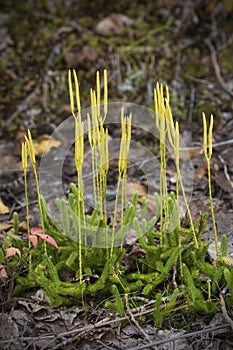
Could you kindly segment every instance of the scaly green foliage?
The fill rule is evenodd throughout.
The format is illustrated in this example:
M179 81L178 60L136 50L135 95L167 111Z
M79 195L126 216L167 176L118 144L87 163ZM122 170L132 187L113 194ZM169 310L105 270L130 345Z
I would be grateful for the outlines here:
M206 226L206 214L201 214L199 219L194 223L190 212L180 171L179 148L179 124L174 123L169 103L169 92L167 87L165 100L162 85L157 84L154 92L155 100L156 125L160 134L160 194L155 196L157 211L152 219L147 220L148 201L143 197L141 215L137 215L138 194L135 193L128 208L126 208L126 190L127 160L130 146L132 115L127 118L122 110L121 119L122 133L120 147L118 170L118 177L113 224L107 224L107 208L106 197L109 162L108 157L108 132L104 124L108 112L107 98L108 94L107 81L107 72L104 70L104 107L102 116L100 106L101 97L99 72L96 76L96 91L91 90L91 115L87 115L88 123L88 138L92 153L92 177L95 208L89 217L85 215L84 208L85 191L82 176L82 169L84 158L84 135L78 79L75 70L68 75L71 108L75 123L75 162L78 178L78 184L70 184L71 191L67 201L57 198L56 204L60 213L60 220L49 217L44 199L40 195L35 158L30 131L22 148L22 166L25 180L26 216L29 243L23 241L18 237L18 215L14 214L14 227L7 237L3 237L3 243L0 252L0 271L1 289L5 291L8 278L15 282L14 296L26 289L39 286L46 291L52 306L70 305L84 302L86 296L110 297L114 300L106 302L106 307L114 308L122 317L125 309L124 294L128 294L132 297L139 295L155 299L154 319L157 326L161 326L168 316L176 310L183 312L215 312L220 308L219 290L227 285L229 289L228 304L233 305L233 260L227 256L227 236L222 237L221 252L218 251L217 233L215 228L214 233L217 257L216 261L211 261L208 252L208 242L203 241L202 236ZM30 158L34 172L41 218L41 229L30 228L27 189L27 153ZM177 176L175 193L168 193L166 178L166 149L167 141L174 152ZM208 136L208 154L206 120L203 115L204 129L204 153L207 159L210 200L212 204L210 173L210 161L212 153L212 136L213 116L211 120ZM181 228L180 217L180 190L183 198L190 222L190 228ZM138 236L137 242L128 250L124 245L124 237L130 229L134 229ZM121 188L121 210L118 218L117 208ZM215 227L214 211L211 204L212 220ZM160 221L159 231L155 230L157 221ZM27 270L22 270L27 265Z

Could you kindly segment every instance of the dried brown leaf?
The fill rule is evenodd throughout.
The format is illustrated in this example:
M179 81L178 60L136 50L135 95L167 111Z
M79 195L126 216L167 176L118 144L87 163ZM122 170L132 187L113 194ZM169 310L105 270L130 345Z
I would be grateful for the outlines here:
M109 16L105 18L98 23L95 28L96 33L97 33L103 36L111 36L111 35L115 36L119 36L122 34L124 26L131 25L132 25L133 20L128 17L122 14L114 14L114 13Z
M5 259L9 258L10 257L15 256L17 254L21 259L21 253L19 249L18 248L10 247L11 248L6 249Z
M3 214L1 215L8 214L10 211L9 207L7 207L3 202L1 198L0 199L0 215Z
M85 45L85 46L81 48L81 49L77 47L73 47L72 49L65 51L64 56L64 58L69 67L76 67L81 64L89 62L91 63L95 62L98 56L97 57L97 53L95 49L89 46Z
M61 142L57 140L46 134L45 134L36 139L37 140L33 140L33 145L34 151L36 156L41 156L50 152L51 148L55 147L56 148L60 146Z

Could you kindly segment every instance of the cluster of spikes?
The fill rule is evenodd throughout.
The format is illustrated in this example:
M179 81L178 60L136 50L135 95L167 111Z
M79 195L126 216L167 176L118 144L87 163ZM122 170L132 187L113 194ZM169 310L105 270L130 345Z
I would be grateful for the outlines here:
M104 71L103 84L103 103L101 104L100 76L98 71L96 77L96 90L90 90L91 111L87 116L88 131L87 135L91 150L93 194L95 207L91 216L86 215L84 205L85 191L82 172L84 163L84 128L79 89L79 82L75 71L68 71L68 80L71 110L75 123L75 164L77 172L77 184L71 184L71 191L67 201L57 198L56 203L61 214L61 224L59 230L47 213L45 202L40 192L33 141L29 130L22 147L22 167L24 175L26 206L26 216L28 235L28 247L24 247L25 253L29 255L27 276L18 276L15 290L16 294L26 288L40 286L46 291L53 306L75 303L84 299L85 295L95 295L100 292L104 297L112 295L115 302L108 305L118 311L120 315L124 315L124 304L121 293L132 295L140 294L155 299L154 318L157 325L161 325L163 321L177 306L177 298L183 301L180 308L188 305L193 311L215 312L218 304L218 286L228 286L231 295L229 299L232 303L233 290L232 259L227 256L227 240L225 235L222 236L221 250L219 251L211 188L210 164L212 155L212 142L213 116L211 115L208 131L206 117L203 112L203 152L207 162L209 194L217 258L214 264L207 259L208 243L202 240L202 234L205 229L205 214L194 224L186 196L180 169L180 139L178 122L174 122L169 103L169 89L158 83L154 90L155 120L160 142L160 193L156 197L158 210L150 220L146 219L148 202L143 198L141 213L137 217L137 193L135 193L128 208L126 201L127 162L131 139L132 115L126 116L121 110L121 138L118 161L118 177L113 219L109 226L107 218L107 180L109 169L108 129L104 126L108 111L107 70ZM29 221L29 210L27 182L27 165L29 156L35 178L41 222L41 228L31 228ZM167 149L168 145L172 149L176 168L176 191L169 193L166 179ZM137 250L143 254L143 258L134 255L133 250L128 254L122 242L129 227L133 227L138 237ZM184 204L190 223L190 229L181 228L180 217L181 200ZM68 282L61 280L60 273L64 268L72 272L76 281ZM99 249L99 244L86 245L90 231L97 243L100 235L103 249ZM96 270L99 275L96 281L88 282L85 278L91 278ZM164 288L169 298L165 308L163 302ZM32 243L40 240L39 249ZM201 280L199 274L203 274L207 279ZM117 211L119 204L121 209L118 218ZM37 235L36 239L32 240L32 235ZM157 232L154 227L159 227Z
M107 115L108 107L108 96L107 71L104 69L104 82L103 115L101 111L101 99L100 76L98 71L96 75L96 90L90 89L91 115L87 113L88 127L88 138L92 153L92 174L93 188L95 208L98 208L101 219L106 226L107 222L107 201L106 197L107 185L107 177L109 168L108 149L108 130L103 126ZM78 178L78 196L77 201L78 205L79 231L80 229L79 238L81 243L81 217L85 225L84 204L84 191L82 179L82 168L84 156L84 128L81 113L81 108L79 88L79 82L75 70L69 70L68 75L69 92L70 96L70 102L72 114L75 120L75 161ZM122 131L118 167L119 174L116 195L114 215L112 229L112 234L110 256L113 254L114 240L114 236L117 218L117 208L120 189L120 185L122 186L121 197L121 223L123 226L124 220L124 211L126 203L126 187L127 161L129 152L131 136L131 129L132 115L125 116L123 108L121 111L121 125ZM76 109L74 101L74 91L76 98ZM74 89L73 88L73 80L74 82ZM108 239L107 234L105 239Z
M195 245L198 249L198 242L192 217L186 196L182 179L180 172L180 164L179 153L180 143L179 126L178 122L174 122L169 102L170 100L168 86L164 98L164 89L162 84L157 83L154 92L154 102L156 122L156 126L159 132L160 150L160 245L163 246L163 233L168 230L171 223L171 219L169 211L169 198L166 177L166 147L167 139L174 152L176 169L176 205L178 209L176 212L176 222L178 226L180 225L179 194L180 189L189 219ZM88 129L88 138L92 153L92 177L95 208L98 208L100 216L104 223L107 224L107 211L106 200L107 178L109 168L108 149L108 129L103 126L106 119L108 110L108 94L107 71L104 69L103 86L103 102L101 105L101 98L100 75L97 71L96 78L96 90L90 89L91 115L87 113ZM82 176L82 170L84 158L84 126L81 113L81 103L78 78L75 70L68 70L68 81L71 111L75 121L75 164L78 178L77 195L77 211L79 234L79 242L81 247L81 232L82 228L86 223L84 208L84 188ZM112 232L110 257L113 253L115 229L117 218L117 208L119 197L120 187L121 185L121 224L124 225L124 215L126 204L126 187L127 161L130 147L131 133L132 114L125 116L122 108L121 115L121 125L122 131L118 167L118 177ZM27 229L30 234L28 204L27 181L27 154L29 154L35 177L41 221L41 226L44 230L44 223L42 209L42 200L40 192L34 149L30 129L28 133L22 146L22 166L24 174L26 205ZM211 114L209 130L207 134L207 124L205 115L203 112L203 150L207 161L208 169L208 181L211 209L214 231L214 236L217 256L219 255L218 242L211 188L210 163L212 152L212 141L213 117ZM80 249L80 264L81 262L81 248Z
M158 83L157 83L154 92L154 100L156 120L156 126L159 132L160 138L160 218L160 225L161 229L160 244L163 245L163 232L166 232L170 222L168 201L169 201L166 178L166 142L167 138L174 152L176 169L176 204L178 208L176 212L177 216L176 224L180 225L179 194L179 188L180 188L185 205L191 228L195 245L198 249L198 242L191 213L186 196L183 182L180 171L180 161L179 157L180 149L180 143L179 126L178 122L174 122L169 103L170 97L168 88L166 85L166 96L164 99L163 85ZM210 120L209 132L207 134L207 125L205 113L202 114L203 120L203 151L207 161L208 173L208 181L211 210L214 232L214 236L216 248L216 255L219 256L218 241L212 196L211 185L210 162L212 155L212 142L213 120L213 115L211 115ZM164 223L163 220L163 214L164 216Z

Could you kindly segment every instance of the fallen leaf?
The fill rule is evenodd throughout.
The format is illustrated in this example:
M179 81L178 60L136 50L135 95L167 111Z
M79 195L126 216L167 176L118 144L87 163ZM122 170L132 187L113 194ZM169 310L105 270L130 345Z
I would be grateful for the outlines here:
M151 212L156 213L158 210L158 204L156 203L155 196L153 195L148 194L145 196L148 202L148 208Z
M59 248L56 242L53 238L53 237L50 236L46 234L43 234L37 233L37 237L38 236L42 239L46 241L48 243L52 245L57 249L59 250Z
M29 235L28 238L31 243L32 243L35 248L36 248L36 247L38 243L38 237L35 235Z
M67 113L71 114L71 108L69 104L63 104L60 109L59 112L60 113Z
M155 200L155 196L148 193L147 188L145 185L135 182L129 182L127 183L126 184L126 190L127 196L129 199L130 200L135 192L138 192L138 203L141 204L142 204L142 198L145 197L148 202L148 209L153 212L156 212L158 208L158 206Z
M21 259L21 253L19 249L17 248L12 247L7 249L6 250L5 259L7 259L9 257L15 256L17 254Z
M202 179L203 179L206 173L207 167L206 169L206 164L202 163L201 165L197 170L195 174L197 178L201 180Z
M11 211L10 210L3 202L1 198L0 199L0 215L3 214L1 215L6 214L7 214Z
M32 227L30 230L31 234L36 234L41 233L39 234L44 233L44 230L40 228L36 227Z
M105 18L98 23L95 28L95 32L98 34L105 36L109 36L113 35L118 36L122 34L124 26L129 25L127 26L132 25L133 21L128 17L122 14L111 14L111 15Z
M51 148L55 147L56 148L60 146L61 142L57 140L46 134L45 134L36 139L37 140L33 140L33 145L34 151L36 156L41 156L50 152Z
M50 235L46 234L44 234L44 230L36 227L32 227L30 231L31 232L32 236L31 234L29 237L30 242L31 241L35 248L37 244L38 243L36 239L33 238L32 234L33 235L35 235L39 237L43 240L44 240L48 243L52 245L57 249L59 250L59 248L55 240Z
M6 231L14 226L12 225L14 224L8 223L0 223L0 233L2 231Z
M147 194L147 189L145 185L135 182L127 182L126 185L126 192L128 197L131 198L134 193L137 192L138 192L139 197L142 196L146 196Z
M81 49L77 47L73 47L73 48L67 51L65 51L64 56L64 58L67 64L71 67L76 67L83 63L91 62L91 63L95 62L98 56L97 57L97 53L95 49L89 46L85 45Z
M230 181L225 178L227 177L223 176L225 175L216 171L214 171L214 178L218 186L225 191L229 193L233 192L232 191L232 185Z
M189 160L191 157L191 159L200 157L202 154L202 149L199 147L191 147L189 148L181 148L179 152L179 156L180 160L185 161ZM169 159L175 159L175 156L173 152L169 153Z
M0 232L2 231L6 231L13 227L14 225L14 223L12 219L11 221L4 223L0 223ZM23 222L20 222L18 226L22 231L26 231L27 229L27 225L25 221L21 221Z
M1 263L0 266L0 270L1 268L0 273L0 279L7 278L8 278L7 272L6 271L3 265Z
M172 171L174 170L168 169L167 168L166 173L169 177L173 177L176 176L176 172Z

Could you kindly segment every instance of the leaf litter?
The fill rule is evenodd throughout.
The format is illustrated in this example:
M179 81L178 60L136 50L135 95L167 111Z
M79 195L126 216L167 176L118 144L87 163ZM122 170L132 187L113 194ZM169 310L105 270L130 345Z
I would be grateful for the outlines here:
M76 62L69 60L64 51L57 51L52 38L50 47L44 51L34 42L36 55L42 55L37 64L35 55L31 62L32 72L23 64L18 65L12 44L16 43L18 53L25 44L10 31L7 23L11 18L10 13L3 24L2 31L4 37L1 53L9 82L5 78L3 90L5 98L4 107L0 109L2 130L6 131L7 137L1 147L0 168L0 191L5 208L9 208L0 217L3 233L10 228L10 207L18 209L22 223L25 216L23 194L9 188L9 175L17 180L20 162L12 146L6 151L9 139L13 137L18 126L28 127L32 125L37 135L48 134L44 122L50 126L56 119L52 119L52 113L60 109L60 114L57 118L57 123L67 114L56 103L57 97L48 92L51 105L48 119L48 111L44 110L42 98L47 90L43 86L43 78L49 76L49 68L54 71L53 79L48 79L50 85L56 87L56 77L60 74L59 69L66 71L68 67L81 64L85 76L88 72L84 71L92 65L110 66L112 71L111 85L113 90L118 92L120 98L124 98L122 87L127 85L128 98L146 104L150 101L149 84L154 78L176 83L178 95L172 97L177 117L184 120L184 128L188 117L191 139L189 154L191 154L196 171L192 203L192 210L194 217L200 210L208 211L209 203L206 191L207 184L206 171L198 143L201 139L196 122L200 113L209 103L211 113L218 114L219 122L214 134L216 143L227 140L233 140L232 105L229 98L229 91L232 78L229 71L227 57L222 55L222 50L229 52L232 42L223 39L228 37L229 5L222 1L217 6L215 1L209 1L204 11L202 3L189 1L188 5L178 4L167 0L165 4L158 2L157 9L150 5L147 10L143 9L141 17L133 5L129 12L123 8L116 21L116 14L103 12L98 21L84 15L80 20L80 37L72 37L72 26L62 27L72 19L72 4L64 10L65 16L52 31L51 37L67 47L77 55L80 50L81 55ZM8 340L2 345L14 349L36 346L40 349L71 348L76 344L81 349L132 348L146 342L135 325L130 324L119 329L116 315L95 307L95 300L90 300L86 310L78 307L51 309L43 291L39 290L14 299L2 308L11 313L1 313L1 338ZM212 169L216 216L219 233L226 233L229 238L229 253L233 254L233 205L232 186L233 178L232 153L232 144L224 144L214 149ZM172 329L167 323L168 330L159 330L147 324L142 326L152 341L171 337L184 331ZM184 342L177 342L176 349L188 349L193 342L192 348L202 348L209 342L203 338L193 338ZM217 341L226 349L232 347L232 336L226 331L228 341L222 337L220 331L214 334L212 349L217 349ZM209 35L214 31L215 39L214 45L210 42L200 50L200 36ZM134 10L142 31L151 30L151 35L142 36L131 21ZM142 181L135 181L136 175L132 173L132 183L143 194L146 188ZM38 117L24 112L29 109L37 109L44 120L42 127ZM15 80L21 81L24 75L27 81L27 90L21 95L22 89ZM153 18L160 20L161 30L153 34ZM211 27L211 19L202 18L208 13L217 20L217 28ZM203 317L200 324L203 329L213 322ZM209 240L214 239L208 223L205 236ZM38 139L39 155L43 154L44 146L43 140ZM178 39L176 48L173 47L174 38L171 33L174 29ZM41 79L37 72L39 67L47 69ZM195 20L199 27L194 37L190 34L195 28ZM128 237L130 245L135 243L133 233ZM43 24L44 9L37 9L42 14L39 25ZM220 313L217 325L226 322ZM204 69L195 66L193 62L199 63L200 58ZM193 322L191 328L195 330L201 327ZM12 131L8 128L9 124L8 119L12 113L11 124ZM61 94L67 89L60 84ZM221 26L222 17L228 20ZM69 173L67 182L74 179ZM204 63L212 59L212 66ZM169 344L159 349L170 349ZM165 24L169 17L172 24ZM175 72L170 69L171 64L175 67ZM63 100L61 106L65 106L67 101ZM190 22L190 13L195 14ZM56 12L48 14L57 17ZM69 335L70 330L74 330L73 335ZM88 77L87 86L92 80ZM87 48L82 52L85 42ZM4 266L0 270L4 274ZM55 60L49 59L50 54ZM55 101L56 107L51 107ZM54 147L60 146L56 142ZM123 20L129 18L130 22Z

